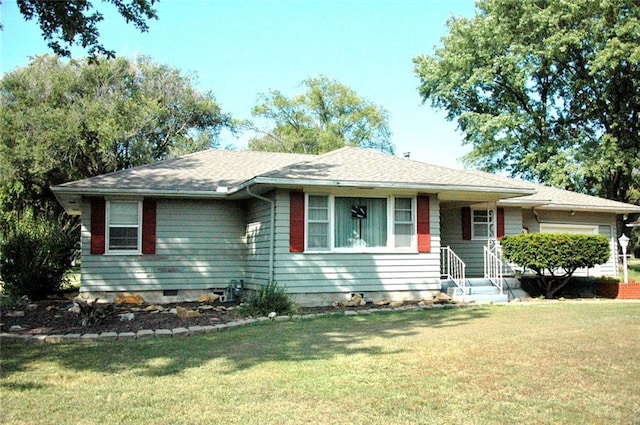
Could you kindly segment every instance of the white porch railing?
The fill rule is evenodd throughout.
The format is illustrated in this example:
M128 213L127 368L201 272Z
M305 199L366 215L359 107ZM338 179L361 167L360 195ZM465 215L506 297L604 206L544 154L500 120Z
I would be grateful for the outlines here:
M455 253L448 245L441 248L441 273L448 279L453 281L462 291L463 302L466 294L466 280L465 271L466 265Z
M503 275L504 265L501 256L499 241L490 241L488 245L484 247L484 278L492 282L492 284L499 288L500 294L504 294L504 279Z

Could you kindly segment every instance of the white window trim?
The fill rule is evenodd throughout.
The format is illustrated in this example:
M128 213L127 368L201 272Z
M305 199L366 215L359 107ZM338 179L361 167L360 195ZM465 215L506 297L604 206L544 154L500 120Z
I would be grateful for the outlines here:
M105 254L110 255L142 255L142 201L137 200L119 199L115 199L113 200L107 200L105 210L106 214L105 221ZM138 206L138 219L137 250L110 249L110 219L111 203L117 203L120 202L136 202Z
M389 203L388 201L389 210L388 217L389 221L388 228L391 230L388 242L389 247L395 251L393 252L417 252L417 198L414 196L392 196ZM407 198L411 200L411 222L412 226L411 241L411 245L407 247L395 247L396 243L395 224L397 223L395 220L395 206L397 198L407 199ZM402 224L409 224L406 222L399 222Z
M480 235L475 235L475 230L474 211L493 211L493 223L489 222L489 226L493 225L494 229L494 240L497 233L497 211L495 208L481 207L472 207L470 216L471 224L470 222L471 230L471 239L474 240L486 241L491 239L488 234Z
M548 230L549 228L566 229L568 230L573 229L579 229L586 230L586 232L580 232L580 234L599 234L599 225L589 224L583 224L561 223L540 223L540 233L553 233ZM569 231L564 231L561 233L576 233Z
M305 193L305 253L415 253L418 251L417 246L417 202L416 196L409 195L397 196L397 198L410 198L411 202L413 227L411 246L396 248L394 227L395 221L395 202L396 196L360 196L320 193L311 193ZM335 197L358 198L371 198L386 199L387 217L387 242L386 246L380 247L335 247ZM309 196L320 196L328 198L328 217L329 247L325 249L308 246L309 224Z
M333 226L332 213L332 197L327 194L315 193L305 193L305 200L304 207L305 205L304 218L304 234L305 252L330 252L333 245L333 241L332 230ZM329 232L328 239L328 248L314 247L308 247L309 237L309 226L310 222L309 217L309 197L327 197L328 231ZM310 223L324 223L324 221L314 221Z

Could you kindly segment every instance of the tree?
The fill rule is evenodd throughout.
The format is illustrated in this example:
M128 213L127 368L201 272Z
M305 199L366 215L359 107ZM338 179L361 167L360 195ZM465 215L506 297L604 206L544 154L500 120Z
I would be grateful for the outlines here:
M60 1L17 0L20 11L27 21L36 18L42 31L42 36L54 53L61 56L70 57L69 47L74 44L80 45L84 49L88 49L89 57L94 58L100 55L110 58L115 57L115 51L107 50L99 41L99 32L96 25L104 19L100 12L94 11L92 2L88 0ZM131 23L142 32L148 31L147 19L157 19L156 11L152 7L157 0L101 0L104 2L113 4L127 23Z
M446 109L449 120L457 120L466 144L472 145L473 150L465 159L467 164L490 171L507 170L514 176L627 202L640 202L640 33L640 4L635 0L594 1L590 0L480 0L474 18L452 18L448 23L449 33L432 55L423 55L414 59L415 71L420 80L420 95L434 106Z
M301 84L307 89L303 94L289 98L276 89L260 96L260 102L254 107L253 115L273 122L273 128L267 131L263 131L264 135L250 140L249 144L250 150L305 153L317 154L327 152L345 146L355 146L374 149L382 152L393 153L394 147L390 140L390 132L388 126L388 114L385 109L361 98L350 88L326 77L305 79Z
M535 271L540 287L546 294L546 298L553 298L556 292L567 284L577 269L582 268L590 268L596 265L605 263L609 258L610 254L609 241L603 235L594 235L551 233L533 233L506 236L502 239L501 244L505 258L521 267Z
M14 219L28 208L35 211L60 210L48 187L65 182L119 170L218 145L218 135L221 129L233 127L230 117L222 112L211 92L200 93L193 86L193 78L171 67L155 64L149 58L100 60L93 63L83 60L62 61L56 56L45 55L34 58L28 66L6 74L0 82L0 125L3 130L0 134L0 202L2 214L0 222Z

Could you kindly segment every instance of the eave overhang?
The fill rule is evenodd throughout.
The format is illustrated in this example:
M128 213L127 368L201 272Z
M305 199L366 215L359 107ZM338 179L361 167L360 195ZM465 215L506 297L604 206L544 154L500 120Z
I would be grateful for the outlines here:
M74 215L80 214L81 202L83 197L143 197L166 198L199 199L243 199L251 197L246 192L247 187L251 187L256 193L262 193L277 188L310 190L315 189L326 190L339 188L362 189L375 189L402 192L429 193L437 194L440 200L481 200L494 201L500 199L524 196L534 194L536 190L528 188L515 188L462 185L429 184L413 183L360 181L352 180L326 180L287 178L270 178L257 176L234 187L217 187L213 190L153 190L145 189L72 187L61 185L52 188L53 193L69 214Z

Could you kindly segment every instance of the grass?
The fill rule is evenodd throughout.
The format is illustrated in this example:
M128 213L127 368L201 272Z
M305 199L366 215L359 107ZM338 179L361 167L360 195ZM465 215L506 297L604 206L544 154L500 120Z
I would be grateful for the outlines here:
M628 267L629 279L633 281L640 282L640 259L630 259L628 263Z
M347 424L493 424L516 423L563 424L635 424L640 420L640 303L599 302L533 303L525 305L415 311L353 316L333 316L307 320L262 323L217 334L179 339L104 342L91 344L41 345L8 342L1 347L2 361L0 422L4 424L206 424Z

